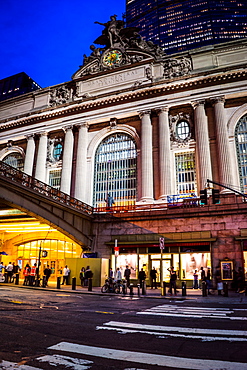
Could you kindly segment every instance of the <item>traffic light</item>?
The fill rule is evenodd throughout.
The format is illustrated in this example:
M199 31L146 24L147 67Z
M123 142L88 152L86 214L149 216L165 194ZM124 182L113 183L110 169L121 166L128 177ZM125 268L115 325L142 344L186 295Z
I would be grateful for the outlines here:
M220 202L220 193L218 189L212 189L212 203L215 204L219 204Z
M204 205L207 205L207 189L203 189L205 190L201 190L200 193L200 203Z

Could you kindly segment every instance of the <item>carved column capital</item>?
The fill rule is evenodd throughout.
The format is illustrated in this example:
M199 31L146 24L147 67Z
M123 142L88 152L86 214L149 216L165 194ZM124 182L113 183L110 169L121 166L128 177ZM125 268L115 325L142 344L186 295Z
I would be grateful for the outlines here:
M212 98L209 100L211 101L213 106L218 103L223 103L224 105L225 101L225 96L220 96Z
M204 106L205 104L205 100L204 99L200 99L200 100L195 101L191 103L191 104L193 108L194 109L195 109L199 106Z
M29 135L25 135L25 137L27 141L35 138L33 137L36 135L32 134L27 134Z
M139 111L138 114L139 112L139 117L142 118L146 115L150 115L149 116L151 115L151 110L145 110L143 111Z
M168 113L169 111L169 107L168 106L164 106L162 107L156 108L155 111L159 116L161 113Z
M62 128L65 133L68 131L73 129L73 125L68 125L63 127Z
M84 128L88 129L89 127L89 126L88 122L84 121L86 122L82 122L76 125L76 126L78 129L83 128Z

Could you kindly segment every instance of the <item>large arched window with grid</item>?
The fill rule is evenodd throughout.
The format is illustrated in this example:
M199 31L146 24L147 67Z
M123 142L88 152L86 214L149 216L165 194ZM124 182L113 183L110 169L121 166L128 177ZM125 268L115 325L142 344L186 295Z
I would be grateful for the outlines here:
M94 197L93 201L94 207L104 207L107 205L106 200L109 194L113 199L115 206L121 206L134 204L136 199L136 185L137 163L137 153L135 141L128 135L123 133L117 133L107 137L102 141L97 149L95 156L94 183Z
M19 170L23 171L24 167L24 161L22 155L18 152L12 152L5 156L2 161L7 164Z
M246 115L242 117L239 121L236 126L235 133L235 138L237 153L239 171L241 190L242 192L247 193L247 113Z

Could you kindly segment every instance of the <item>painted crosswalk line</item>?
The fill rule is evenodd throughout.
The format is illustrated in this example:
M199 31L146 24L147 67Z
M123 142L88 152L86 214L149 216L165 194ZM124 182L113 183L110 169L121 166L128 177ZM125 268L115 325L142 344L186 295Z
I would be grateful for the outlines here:
M247 363L223 361L217 360L211 360L188 358L179 357L163 355L151 354L147 353L113 349L111 348L104 348L77 344L66 342L62 342L48 348L49 350L53 350L67 352L89 356L111 359L112 360L123 361L156 366L167 367L178 369L203 370L247 370Z
M88 360L81 359L58 355L46 355L38 358L36 359L40 362L48 362L50 365L55 366L62 365L66 367L67 369L76 370L86 370L90 369L93 362Z
M247 317L239 316L233 316L234 311L227 308L209 308L177 306L175 305L168 305L164 304L147 309L143 311L137 312L138 315L151 315L177 317L200 318L220 319L237 320L247 320Z
M194 339L205 341L217 341L242 342L247 342L247 331L233 330L204 329L200 328L178 327L165 326L151 325L139 324L123 322L109 321L111 322L104 323L103 326L97 326L95 330L105 330L116 331L124 334L139 333L153 335L160 337L158 338L174 337Z
M0 364L0 369L5 370L17 370L15 369L22 370L43 370L40 368L34 367L26 365L27 364L18 365L18 363L6 361L3 360Z

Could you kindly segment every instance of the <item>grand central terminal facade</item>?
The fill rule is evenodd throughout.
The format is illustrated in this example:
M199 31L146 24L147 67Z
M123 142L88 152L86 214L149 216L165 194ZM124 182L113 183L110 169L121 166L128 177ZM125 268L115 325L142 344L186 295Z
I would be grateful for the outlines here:
M90 245L83 245L57 231L55 224L51 228L23 234L4 229L7 211L0 214L1 248L9 255L5 258L23 265L28 262L32 264L37 258L40 242L49 251L48 256L41 258L42 266L52 265L54 277L69 258L80 259L81 266L86 265L81 257L92 254L104 262L104 275L109 267L124 269L128 264L131 268L132 278L136 279L141 268L145 268L147 275L154 266L158 272L158 281L169 279L168 267L175 266L180 280L192 281L195 269L210 267L215 275L217 265L221 267L222 278L231 281L233 269L244 268L247 272L247 206L245 194L247 194L247 40L243 39L172 55L168 55L153 43L143 40L136 30L124 28L122 22L112 18L104 26L104 32L94 43L105 47L91 46L91 56L84 56L83 64L73 75L71 81L38 90L0 102L0 160L9 165L64 193L93 207L93 213ZM212 197L212 187L220 190L220 203L216 204ZM206 205L200 202L200 190L206 190ZM111 21L117 25L113 33Z

